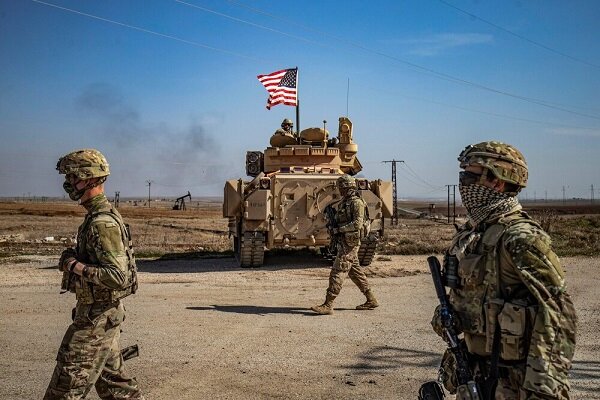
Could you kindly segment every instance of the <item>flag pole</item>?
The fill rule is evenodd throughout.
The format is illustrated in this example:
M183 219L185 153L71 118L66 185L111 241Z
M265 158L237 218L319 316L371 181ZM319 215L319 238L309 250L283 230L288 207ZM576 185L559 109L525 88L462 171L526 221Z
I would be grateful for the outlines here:
M300 114L299 87L299 74L298 67L296 67L296 103L297 101L296 110L296 127L297 135L299 138L300 130Z

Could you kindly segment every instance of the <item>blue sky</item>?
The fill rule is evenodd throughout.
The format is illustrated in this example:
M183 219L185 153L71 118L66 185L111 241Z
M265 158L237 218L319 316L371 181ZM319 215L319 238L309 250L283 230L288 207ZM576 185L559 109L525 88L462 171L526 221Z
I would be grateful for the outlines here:
M405 160L398 168L399 197L446 197L444 185L457 183L457 156L466 144L493 139L508 142L522 150L530 164L530 181L524 198L563 198L563 186L567 197L590 198L592 184L599 199L600 192L600 1L526 1L424 0L390 1L307 1L285 2L241 0L132 1L118 0L2 0L0 10L0 196L42 195L62 196L62 181L54 169L58 157L75 148L98 147L108 158L113 172L105 187L110 195L119 190L122 197L146 195L146 180L153 180L152 196L179 196L190 191L193 196L221 195L224 180L243 177L246 150L263 150L283 118L295 118L295 108L281 105L266 111L267 94L255 76L298 65L302 128L321 125L324 118L335 132L338 118L346 114L346 95L349 80L348 108L366 177L390 179L391 169L383 160Z

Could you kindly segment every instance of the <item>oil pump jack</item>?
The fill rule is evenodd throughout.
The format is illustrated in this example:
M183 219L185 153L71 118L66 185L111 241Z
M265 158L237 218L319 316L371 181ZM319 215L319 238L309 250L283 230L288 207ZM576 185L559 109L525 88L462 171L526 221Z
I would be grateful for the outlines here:
M185 195L177 198L175 203L172 209L175 210L185 210L186 208L185 202L185 198L189 198L190 203L191 201L191 196L189 190L188 193Z

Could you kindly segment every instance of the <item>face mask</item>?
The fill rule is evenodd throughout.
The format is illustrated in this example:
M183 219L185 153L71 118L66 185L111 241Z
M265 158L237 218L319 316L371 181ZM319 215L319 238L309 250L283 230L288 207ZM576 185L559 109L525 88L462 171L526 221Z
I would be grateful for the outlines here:
M481 222L513 211L521 208L516 197L503 193L498 192L491 188L482 185L476 184L465 185L459 184L459 192L461 197L462 203L465 207L469 216L476 225Z
M78 201L84 194L87 189L85 186L83 189L77 190L75 186L70 183L69 181L65 181L63 184L63 188L68 195L69 195L70 199L74 201Z

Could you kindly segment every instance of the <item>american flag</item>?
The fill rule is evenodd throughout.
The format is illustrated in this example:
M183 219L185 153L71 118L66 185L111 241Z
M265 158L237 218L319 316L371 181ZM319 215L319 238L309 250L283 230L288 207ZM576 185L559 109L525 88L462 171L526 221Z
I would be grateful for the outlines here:
M269 93L269 96L266 107L268 109L275 105L282 104L293 106L297 106L297 82L298 72L297 68L277 71L266 75L258 75L257 78Z

